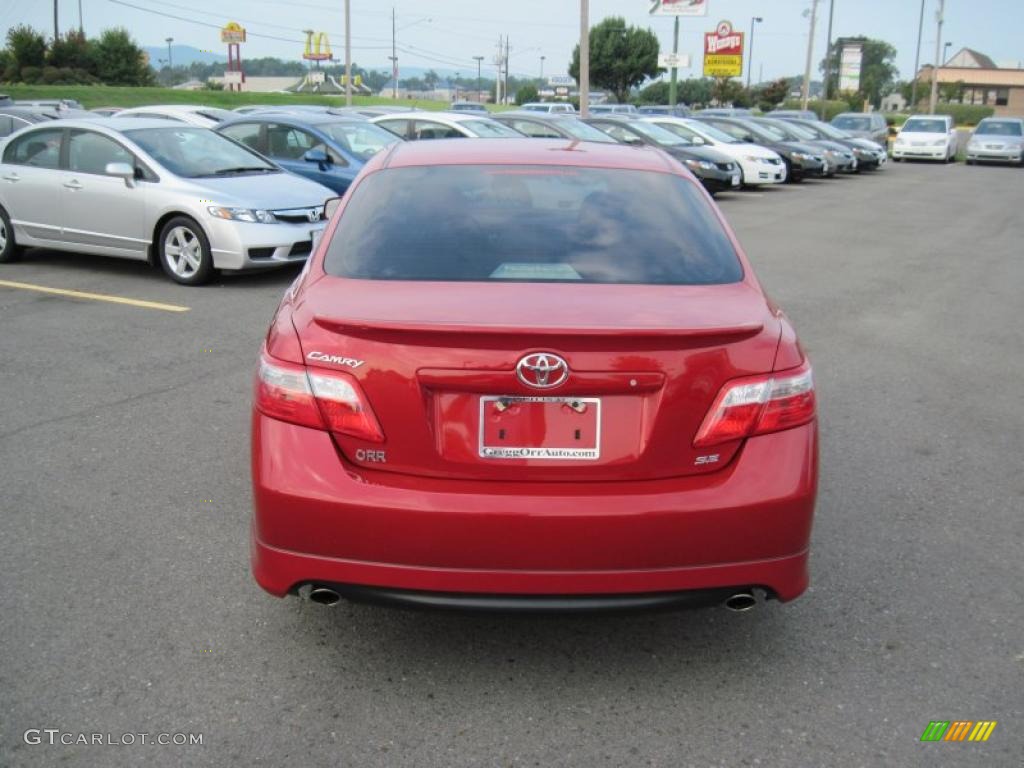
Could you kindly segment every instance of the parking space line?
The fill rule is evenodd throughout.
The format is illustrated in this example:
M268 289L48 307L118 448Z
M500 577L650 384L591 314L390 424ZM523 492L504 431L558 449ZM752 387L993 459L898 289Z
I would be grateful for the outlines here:
M175 312L183 312L190 311L189 307L178 305L128 298L117 296L56 288L27 283L4 280L0 280L0 287L38 292L75 298L127 305L141 308Z

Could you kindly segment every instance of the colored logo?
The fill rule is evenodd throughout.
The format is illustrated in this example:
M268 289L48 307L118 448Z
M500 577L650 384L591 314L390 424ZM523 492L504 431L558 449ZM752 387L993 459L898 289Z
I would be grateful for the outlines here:
M930 721L923 733L920 740L924 742L952 741L957 742L967 741L976 742L984 742L988 740L997 724L997 721Z

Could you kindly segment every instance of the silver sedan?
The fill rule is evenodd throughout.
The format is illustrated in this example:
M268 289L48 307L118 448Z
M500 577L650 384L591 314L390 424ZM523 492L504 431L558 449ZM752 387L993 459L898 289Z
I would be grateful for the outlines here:
M987 162L1015 163L1024 167L1024 118L986 118L979 123L969 139L966 150L966 163Z
M160 266L175 282L192 285L204 283L219 269L234 270L268 267L306 259L324 227L324 201L335 193L315 182L287 173L251 150L208 129L170 123L166 120L124 118L53 122L24 129L6 140L0 160L0 262L15 261L22 247L40 247L145 260Z

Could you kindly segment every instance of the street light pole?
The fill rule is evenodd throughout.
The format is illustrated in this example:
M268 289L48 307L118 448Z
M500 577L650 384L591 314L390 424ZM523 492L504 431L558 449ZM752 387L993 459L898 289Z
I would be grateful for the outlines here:
M580 45L579 68L579 87L580 113L583 118L589 117L589 0L580 0Z
M542 54L540 57L540 68L539 79L543 81L543 76L544 62L546 57Z
M165 41L168 47L168 63L169 69L173 69L172 49L173 37L166 37Z
M669 102L670 106L674 108L677 104L678 88L678 67L672 66L670 74L670 81ZM678 54L679 26L679 15L677 14L674 18L673 45L673 55L675 58Z
M78 0L79 22L79 28L80 36L84 38L84 29L82 9L82 0Z
M937 27L937 31L935 55L935 62L932 71L932 75L931 90L929 104L929 114L934 114L937 102L938 90L938 69L940 65L941 46L942 44L942 28L944 20L944 4L945 0L939 0L939 7L936 15Z
M751 84L751 77L753 64L754 34L755 23L759 23L763 22L763 17L755 17L757 16L751 18L750 37L750 45L748 57L747 80L746 86L749 91Z
M59 31L58 8L58 0L54 0L53 8L54 28L54 40L56 41L59 37Z
M346 106L352 107L352 83L351 60L350 13L350 0L345 0L345 59L346 85L345 89L346 97Z
M920 61L920 56L923 28L925 5L926 0L921 0L919 24L914 70L911 93L911 102L910 106L912 111L916 109L918 80Z
M396 47L395 9L393 5L392 14L392 55L390 59L393 65L392 73L393 87L393 100L397 100L397 83L398 75Z
M481 99L480 95L481 91L481 63L485 56L472 56L477 62L478 69L477 82L477 90L476 99L479 103Z
M816 13L819 0L812 0L810 15L810 26L808 44L802 92L802 104L801 109L806 111L808 107L813 52L814 38L816 22Z
M832 58L832 39L834 8L835 0L830 0L827 30L826 64L825 83L825 101L829 100L831 93ZM825 106L823 103L822 108L822 120L825 120Z

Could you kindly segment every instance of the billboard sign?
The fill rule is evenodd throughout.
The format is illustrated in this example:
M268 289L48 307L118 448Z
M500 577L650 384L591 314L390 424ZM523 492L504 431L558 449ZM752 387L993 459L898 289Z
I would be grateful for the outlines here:
M649 13L655 15L688 16L692 17L707 16L708 0L649 0L651 7Z
M246 42L246 31L242 26L235 22L229 22L220 30L221 39L222 43L229 44L237 44Z
M708 77L741 77L743 66L744 33L734 31L729 21L721 21L717 26L715 32L704 34L704 43L703 76Z
M862 65L863 49L861 43L843 43L840 59L839 84L840 92L848 91L853 92L859 91L860 85L860 78Z
M554 87L564 86L565 87L574 87L576 83L575 79L568 75L553 75L548 77L548 85Z
M224 84L229 85L242 84L244 81L244 76L242 72L237 70L228 70L225 71L223 80Z

